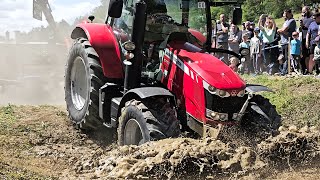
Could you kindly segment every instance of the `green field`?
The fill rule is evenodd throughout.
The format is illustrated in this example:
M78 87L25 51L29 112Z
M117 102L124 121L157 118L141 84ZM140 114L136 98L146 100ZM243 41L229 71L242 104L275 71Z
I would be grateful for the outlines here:
M277 110L282 116L283 124L287 125L290 124L294 124L298 126L303 126L308 124L313 125L320 126L320 115L319 111L320 107L320 92L318 89L320 86L320 79L312 77L290 77L268 76L263 75L255 77L249 76L242 76L248 83L259 84L267 86L272 89L275 93L262 93L265 97L269 98L272 104L276 105Z

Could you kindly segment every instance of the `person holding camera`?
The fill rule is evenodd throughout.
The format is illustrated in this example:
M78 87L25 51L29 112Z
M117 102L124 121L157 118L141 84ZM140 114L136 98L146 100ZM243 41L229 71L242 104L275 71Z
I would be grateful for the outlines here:
M266 67L269 74L271 74L275 73L275 69L278 69L278 64L276 67L277 62L276 60L279 53L279 51L278 47L273 47L278 44L278 40L276 31L277 31L276 23L272 17L265 14L261 14L258 24L261 31L261 35L265 50L264 51L265 62L264 63Z
M301 13L302 19L300 19L300 32L302 32L302 53L301 51L302 56L300 64L301 64L301 69L303 74L305 74L308 72L307 69L309 62L309 58L310 54L309 50L306 46L306 36L310 25L313 21L312 14L311 10L309 6L304 6L302 9Z
M217 24L217 40L218 46L219 48L228 50L228 40L229 24L226 23L226 18L224 14L221 14L220 16L220 20ZM228 56L225 52L222 56L223 59L221 60L227 64L229 64L228 60Z

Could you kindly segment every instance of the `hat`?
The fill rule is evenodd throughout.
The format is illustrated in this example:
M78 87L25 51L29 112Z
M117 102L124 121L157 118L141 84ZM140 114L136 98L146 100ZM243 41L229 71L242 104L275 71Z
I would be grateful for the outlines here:
M320 40L320 36L318 36L315 38L315 42L319 42Z
M259 32L260 30L257 26L255 29L254 27L254 32Z

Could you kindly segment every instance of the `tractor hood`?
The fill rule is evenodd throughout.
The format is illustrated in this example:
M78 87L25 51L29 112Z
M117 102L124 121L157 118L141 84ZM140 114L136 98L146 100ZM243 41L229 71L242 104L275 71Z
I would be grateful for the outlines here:
M210 85L216 88L225 90L232 89L244 89L246 86L244 81L230 68L220 60L212 55L207 53L191 52L181 49L179 53L177 54L178 58L187 62L186 65L188 66L205 81Z

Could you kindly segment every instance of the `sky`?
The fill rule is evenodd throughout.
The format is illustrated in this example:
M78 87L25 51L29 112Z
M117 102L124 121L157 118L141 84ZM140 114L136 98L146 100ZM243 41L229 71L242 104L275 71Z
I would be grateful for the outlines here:
M0 0L0 35L3 36L7 30L12 32L13 31L18 30L26 32L31 30L34 27L47 26L47 23L43 15L43 21L38 21L40 20L33 19L32 14L33 0ZM49 0L49 3L53 12L52 13L55 20L59 22L63 19L66 20L70 24L72 24L75 18L85 15L89 13L96 7L100 5L100 0Z

